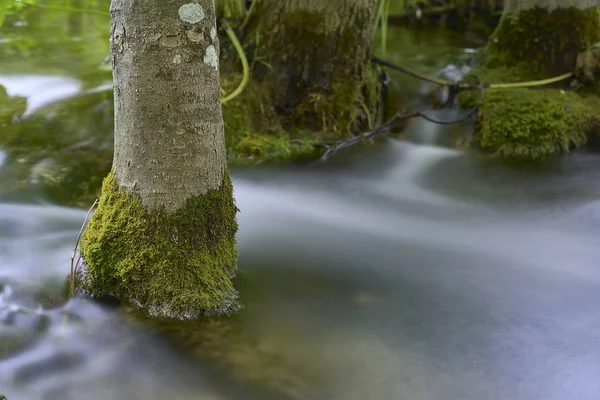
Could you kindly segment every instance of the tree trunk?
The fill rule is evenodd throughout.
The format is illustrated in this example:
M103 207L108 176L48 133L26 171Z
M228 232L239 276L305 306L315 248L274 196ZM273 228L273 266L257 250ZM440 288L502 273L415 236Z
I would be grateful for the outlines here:
M571 71L578 53L584 51L592 44L600 40L599 0L505 0L504 13L499 25L493 34L487 49L489 64L510 66L526 62L529 70L540 75L559 74Z
M269 89L275 108L283 120L285 127L297 126L315 131L329 132L337 137L367 129L368 111L373 106L376 96L373 89L377 84L370 68L374 0L266 0L258 12L260 20L246 37L253 45L258 35L259 46L256 53L264 63L255 62L254 77Z
M226 162L219 82L219 49L213 0L157 0L151 1L113 0L111 6L111 44L115 97L115 148L112 172L105 180L99 205L82 239L82 253L86 266L81 282L83 289L94 296L111 295L133 302L153 315L163 317L194 318L200 315L225 312L235 305L235 295L230 278L236 266L235 234L237 230L235 202Z

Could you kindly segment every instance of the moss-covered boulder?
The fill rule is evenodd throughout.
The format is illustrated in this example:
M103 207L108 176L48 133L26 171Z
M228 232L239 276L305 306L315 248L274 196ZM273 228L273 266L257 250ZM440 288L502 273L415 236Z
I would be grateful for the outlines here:
M506 158L537 158L560 154L585 144L590 136L596 134L600 129L600 119L596 116L600 106L600 99L595 96L583 96L579 94L556 89L540 89L517 88L502 90L491 90L487 91L479 112L475 142L479 148Z
M600 109L600 97L596 95L595 88L575 92L550 86L542 86L533 88L524 88L486 89L481 102L479 91L463 91L457 96L461 106L470 108L479 105L478 119L473 145L487 152L506 158L529 159L561 154L586 144L588 140L597 136L600 131L600 119L597 114ZM483 82L490 83L518 81L526 81L532 78L531 72L517 68L501 68L482 68L475 71L471 75L477 74Z

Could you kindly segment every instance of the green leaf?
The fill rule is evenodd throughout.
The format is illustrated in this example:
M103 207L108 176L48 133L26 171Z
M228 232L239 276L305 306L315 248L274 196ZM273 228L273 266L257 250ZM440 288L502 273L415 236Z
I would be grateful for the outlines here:
M591 48L600 48L600 42L597 42L593 44L592 43Z

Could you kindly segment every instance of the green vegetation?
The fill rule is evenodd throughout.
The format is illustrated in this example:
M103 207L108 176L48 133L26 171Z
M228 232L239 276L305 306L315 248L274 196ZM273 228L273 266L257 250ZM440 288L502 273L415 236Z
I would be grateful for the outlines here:
M270 40L281 40L286 34L281 27L273 27L276 33L270 38L265 33L266 28L257 29L255 18L261 10L257 6L246 29L239 31L240 21L247 21L248 11L233 21L249 61L251 74L243 91L235 98L223 105L227 149L230 165L246 165L306 161L320 157L327 142L345 138L374 124L377 117L373 111L378 105L379 95L376 71L370 64L365 67L360 80L344 79L349 72L343 69L327 78L331 85L308 87L303 98L292 104L272 94L280 83L271 77L278 61L267 49L282 50L273 45L263 46ZM20 182L18 190L34 183L43 196L57 203L87 208L98 194L103 177L109 172L112 155L112 96L108 91L80 96L55 103L18 124L11 123L24 112L25 99L0 95L0 115L3 133L0 137L0 144L7 153L5 174L12 174L11 182ZM595 129L593 108L598 103L592 94L599 86L593 89L578 90L577 94L551 88L487 90L480 116L475 145L490 152L508 157L534 157L561 153L573 147L583 145ZM110 73L95 68L107 53L106 17L74 9L54 10L29 7L19 16L9 15L7 22L25 18L42 27L43 34L28 35L7 24L5 35L20 39L2 46L3 69L28 71L28 65L43 65L46 74L65 73L80 79L89 87L110 80ZM587 19L583 29L570 32L564 23L556 32L549 32L547 25L566 16L548 16L543 23L535 22L541 10L533 10L518 17L530 22L520 27L516 17L507 18L483 53L485 66L480 72L485 82L516 82L551 77L551 73L540 68L547 56L553 54L552 43L567 50L566 34L582 46L598 42L600 29L588 37L583 32L594 32L597 20ZM402 57L390 52L388 59L417 68L425 73L432 73L439 65L433 59L447 57L446 52L453 47L447 45L427 62L411 66L412 59L423 52L422 47L413 43L414 36L390 27L389 40L404 41ZM223 48L221 85L224 94L232 94L242 80L242 70L238 55L227 37L221 31ZM394 79L403 93L415 96L420 82L394 73ZM311 56L322 58L333 52L331 45L323 44ZM106 12L107 0L84 4L96 11ZM390 14L411 5L389 0ZM464 105L472 105L474 93L464 93L459 96ZM288 31L290 37L306 36L306 30L296 28ZM334 47L355 39L351 36L339 38ZM538 116L526 117L524 109L537 111ZM313 16L299 15L300 20L308 24ZM402 109L405 104L393 103L391 111ZM85 41L70 41L72 35L81 35ZM317 35L308 37L307 42L324 40ZM314 69L328 69L326 64L314 64ZM84 54L76 61L71 59L71 53ZM380 53L383 48L378 37L375 43ZM54 37L42 46L37 41ZM295 54L287 54L287 58L295 60ZM46 50L33 53L38 46ZM543 51L537 53L531 50L540 47ZM568 110L560 111L563 104Z
M107 74L101 74L97 67L109 51L109 44L108 40L109 26L108 0L64 1L53 1L53 6L43 5L38 1L27 1L19 2L11 0L19 8L10 8L10 13L6 15L2 29L3 42L0 48L0 73L14 73L18 71L22 74L34 73L38 74L67 75L81 79L91 86L102 83L106 78ZM67 4L85 4L86 8L67 7Z
M12 97L8 96L6 89L0 85L0 128L2 128L3 132L9 130L13 124L14 120L22 115L26 110L27 102L25 98L21 97Z
M232 194L233 188L228 171L220 190L212 190L205 194L188 199L186 206L171 215L160 209L149 213L137 196L131 196L119 187L111 172L104 181L99 206L92 218L81 241L81 250L86 263L84 270L78 277L78 286L85 292L127 299L136 304L150 315L169 318L192 319L202 315L212 315L235 311L239 307L236 293L230 280L237 266L237 252L234 238L238 228L234 218L237 210Z
M324 147L324 142L348 137L352 133L363 131L375 122L374 109L378 100L376 73L369 64L357 79L347 79L348 69L340 69L334 77L324 77L332 81L324 87L313 82L299 103L290 105L273 95L279 85L269 74L274 61L262 52L265 40L264 27L257 31L255 20L244 33L238 30L250 14L257 16L258 8L252 14L245 10L242 0L217 1L218 10L230 18L244 46L250 65L252 75L239 95L223 105L229 162L233 164L257 164L269 162L291 162L318 158ZM57 135L49 137L35 127L36 115L22 126L11 126L10 133L0 139L2 145L13 154L8 161L17 163L21 181L27 183L33 169L39 170L37 181L50 198L61 203L88 207L95 195L82 196L83 192L93 193L98 191L102 175L108 172L109 162L98 162L99 158L111 159L108 133L112 130L112 119L106 112L98 113L92 99L98 96L90 94L53 105L54 110L39 117L46 118L50 113ZM5 32L18 40L0 49L3 58L21 65L20 59L31 59L31 49L39 47L51 49L35 65L45 64L48 73L68 73L91 85L105 83L111 74L97 68L107 52L106 34L99 35L107 21L106 1L86 3L86 9L65 4L49 9L31 5L33 1L17 15L10 16L13 20L23 18L37 20L43 15L43 26L54 33L43 37L56 37L48 46L42 46L34 40L25 46L20 29L10 28ZM224 96L232 94L243 80L238 53L221 29L222 59L222 92ZM84 109L95 115L102 114L105 119L99 122L94 116L96 125L94 136L102 136L104 140L80 147L78 129L90 129L82 124L63 121L62 114L73 113L73 106L77 109L77 119L82 119ZM80 184L76 190L66 191L60 189L74 176L81 182L91 181L80 174L94 174L91 186ZM76 153L85 158L79 165L66 165L59 161L65 150L74 146L78 151L68 151L71 161ZM312 56L327 58L343 43L338 41L323 48L321 52ZM68 48L79 46L73 53L90 55L71 63L69 52L65 52L65 44ZM22 128L29 131L26 145L20 138ZM87 41L71 41L71 35L82 35ZM43 148L48 140L55 143L50 146L54 151ZM302 36L313 30L301 27ZM7 65L9 71L23 68ZM102 110L113 111L111 106L105 108L102 100ZM277 54L282 49L273 47L272 53ZM99 45L89 46L89 38ZM25 159L18 157L21 153L30 155ZM344 42L355 40L350 34ZM87 60L85 65L80 65L83 58ZM292 31L291 40L297 37ZM313 69L322 69L320 64Z
M321 154L319 141L310 130L284 130L270 98L264 87L251 80L243 92L237 97L223 105L223 115L225 126L225 135L228 159L229 165L253 165L271 162L288 162L314 159ZM231 74L221 77L222 88L226 90L234 88L239 79L238 75Z
M240 21L245 17L246 11L245 0L216 0L215 2L217 17L224 17L230 19L234 19Z
M560 154L585 144L589 136L596 134L600 129L600 121L597 117L597 111L600 107L600 99L556 89L539 89L518 88L502 90L487 90L480 111L477 125L476 144L482 149L507 158L537 158ZM466 101L464 105L471 105L471 101Z

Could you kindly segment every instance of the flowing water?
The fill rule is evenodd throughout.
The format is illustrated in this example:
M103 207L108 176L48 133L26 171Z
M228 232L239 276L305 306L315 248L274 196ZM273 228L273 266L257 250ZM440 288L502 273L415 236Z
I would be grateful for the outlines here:
M75 62L91 70L103 59L106 46L93 51L88 48L106 32L79 32L75 15L61 41L41 38L65 22L51 12L52 19L33 14L9 33L16 36L20 29L40 41L35 48L0 47L3 62L10 54L10 70L1 70L0 83L11 97L2 99L3 113L14 108L25 114L17 121L1 121L0 168L0 392L10 400L127 399L249 399L566 400L591 400L600 397L600 316L597 310L600 299L600 156L588 151L544 162L509 164L452 149L444 139L454 129L469 133L469 122L451 129L417 121L410 126L406 140L389 139L342 152L325 164L314 167L232 169L239 208L240 271L236 283L246 307L239 316L188 323L154 323L109 304L98 304L81 298L66 302L64 285L75 241L100 179L110 164L111 128L110 93L101 89L107 75L76 71ZM397 31L393 35L406 38L390 56L438 70L468 53L469 43L444 40L441 33L425 34L417 47L410 32ZM438 111L437 118L455 118L460 111Z

